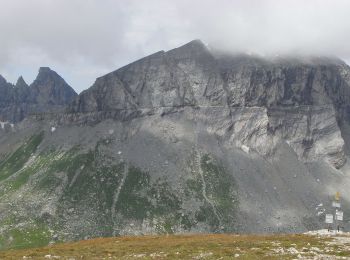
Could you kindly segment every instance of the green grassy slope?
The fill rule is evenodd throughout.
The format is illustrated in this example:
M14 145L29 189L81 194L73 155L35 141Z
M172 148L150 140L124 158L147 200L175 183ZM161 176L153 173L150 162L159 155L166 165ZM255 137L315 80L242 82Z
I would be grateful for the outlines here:
M169 234L183 232L198 232L198 225L214 232L234 232L235 216L238 206L237 189L234 178L209 154L200 155L198 151L189 156L188 172L178 179L179 183L176 187L164 177L155 177L154 173L139 168L124 160L117 160L103 152L104 140L99 141L93 149L84 149L77 145L65 151L56 147L45 147L40 146L46 133L42 132L31 137L12 153L0 162L0 204L9 205L0 215L0 249L22 248L46 245L50 242L77 240L94 237L104 237L141 232L146 229L155 234Z

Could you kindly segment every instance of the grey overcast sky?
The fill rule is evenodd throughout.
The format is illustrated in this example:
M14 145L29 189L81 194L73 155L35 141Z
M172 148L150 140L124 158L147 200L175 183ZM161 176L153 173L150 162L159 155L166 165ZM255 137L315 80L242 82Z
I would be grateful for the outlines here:
M9 82L15 82L19 75L23 75L27 83L31 83L35 77L40 66L48 66L56 71L74 88L79 92L91 86L95 78L144 56L160 50L167 50L183 44L193 39L200 39L211 46L237 52L248 52L264 55L285 54L334 55L350 62L350 0L344 0L134 0L0 0L0 72Z

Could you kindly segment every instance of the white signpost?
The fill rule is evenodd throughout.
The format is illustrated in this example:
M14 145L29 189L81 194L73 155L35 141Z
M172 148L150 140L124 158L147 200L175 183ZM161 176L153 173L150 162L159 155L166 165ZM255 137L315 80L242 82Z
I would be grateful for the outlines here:
M325 223L329 224L333 224L333 214L326 214L325 217Z
M336 208L340 208L341 206L342 205L338 202L334 201L332 203L332 207Z
M335 216L336 220L343 221L343 211L336 211L336 215Z
M341 211L340 194L339 192L336 192L334 201L332 201L332 206L334 209L334 214L326 214L325 217L325 223L328 224L329 224L328 229L329 230L330 230L332 225L330 224L334 224L334 230L336 230L339 232L341 227L340 224L342 220L343 222L343 211Z

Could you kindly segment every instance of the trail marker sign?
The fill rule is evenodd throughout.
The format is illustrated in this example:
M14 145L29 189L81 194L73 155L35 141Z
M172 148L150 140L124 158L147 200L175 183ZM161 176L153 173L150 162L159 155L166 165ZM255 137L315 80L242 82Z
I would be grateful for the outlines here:
M336 215L335 216L336 220L343 221L343 211L336 211Z
M333 207L336 208L340 208L341 206L340 202L333 201L332 204Z
M333 214L326 214L325 219L325 223L330 224L334 223L333 222Z
M338 201L340 200L340 192L336 192L335 196L335 200Z

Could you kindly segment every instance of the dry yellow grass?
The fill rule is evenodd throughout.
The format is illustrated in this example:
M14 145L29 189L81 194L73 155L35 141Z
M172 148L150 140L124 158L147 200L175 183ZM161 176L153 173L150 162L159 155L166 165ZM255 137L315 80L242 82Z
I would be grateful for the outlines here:
M117 237L109 238L100 238L69 243L65 243L39 248L16 250L0 251L0 259L93 259L233 259L295 259L299 256L306 257L312 257L316 255L341 256L350 256L350 252L346 248L345 244L343 248L337 244L331 245L332 238L320 238L315 236L301 235L242 235L220 234L208 234L206 235L180 235L158 236Z

